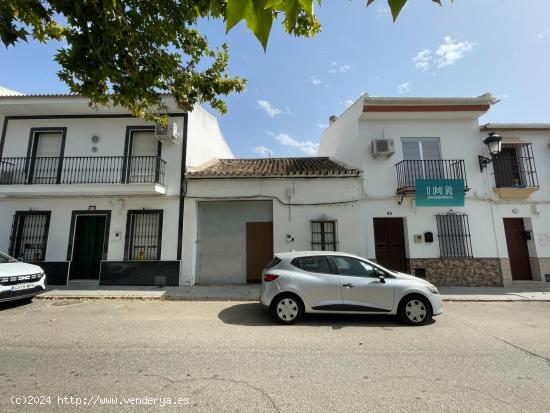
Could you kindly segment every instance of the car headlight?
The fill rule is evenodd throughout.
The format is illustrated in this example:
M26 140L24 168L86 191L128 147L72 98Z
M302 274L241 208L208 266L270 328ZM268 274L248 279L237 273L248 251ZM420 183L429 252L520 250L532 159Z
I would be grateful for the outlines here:
M439 295L437 294L439 294L438 288L433 285L428 285L428 287L427 287L431 293Z

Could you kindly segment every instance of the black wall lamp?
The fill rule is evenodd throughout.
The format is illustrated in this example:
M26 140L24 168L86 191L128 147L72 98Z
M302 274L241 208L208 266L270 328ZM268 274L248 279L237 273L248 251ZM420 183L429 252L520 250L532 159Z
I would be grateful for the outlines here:
M501 152L502 144L502 137L494 132L490 132L488 137L483 141L486 146L490 155L493 156L497 155ZM494 159L479 155L478 157L480 169L481 173L485 167L486 168L488 164L492 163Z

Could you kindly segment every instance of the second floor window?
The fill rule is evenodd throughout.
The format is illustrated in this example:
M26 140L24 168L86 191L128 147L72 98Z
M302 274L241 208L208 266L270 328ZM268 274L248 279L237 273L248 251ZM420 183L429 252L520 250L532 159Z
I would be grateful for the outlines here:
M493 156L493 168L496 188L509 187L538 187L538 179L537 177L532 146L530 143L522 143L520 144L503 144L500 153Z
M132 210L128 211L126 233L125 260L136 260L140 261L149 260L160 260L161 256L162 227L163 217L163 210Z
M337 245L336 221L312 221L312 250L317 251L337 251Z
M9 254L18 260L27 262L40 261L45 261L46 248L50 218L50 211L17 211L13 219L12 229L9 250Z

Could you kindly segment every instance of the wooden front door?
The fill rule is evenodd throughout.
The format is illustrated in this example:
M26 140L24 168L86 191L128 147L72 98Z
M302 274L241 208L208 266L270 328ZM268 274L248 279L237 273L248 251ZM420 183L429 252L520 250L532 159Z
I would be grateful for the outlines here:
M106 224L106 217L99 215L82 215L76 217L73 251L70 269L70 279L98 279L100 270L100 262L102 258L104 244Z
M513 280L532 280L532 276L525 230L523 218L503 218L507 246Z
M374 226L375 248L377 263L383 266L396 271L406 272L406 259L403 218L374 218Z
M247 282L261 282L261 272L273 257L273 222L248 222L246 225L246 252L247 274Z

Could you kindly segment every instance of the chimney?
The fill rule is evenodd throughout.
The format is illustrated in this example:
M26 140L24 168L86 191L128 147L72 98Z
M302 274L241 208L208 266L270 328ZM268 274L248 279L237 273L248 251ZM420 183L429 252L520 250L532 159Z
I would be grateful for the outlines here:
M333 115L329 117L329 123L330 125L334 123L338 118L336 115Z

